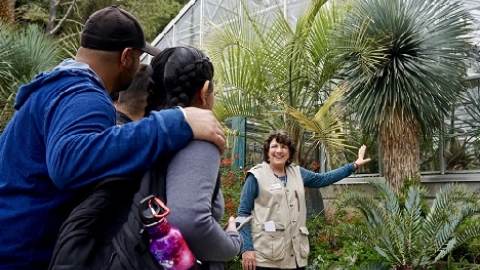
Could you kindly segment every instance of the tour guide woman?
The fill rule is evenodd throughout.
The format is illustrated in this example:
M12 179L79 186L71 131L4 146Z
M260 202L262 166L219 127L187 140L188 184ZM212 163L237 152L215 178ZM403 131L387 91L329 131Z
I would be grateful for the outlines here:
M242 266L244 270L267 269L305 269L309 252L308 233L306 226L306 209L304 187L318 188L332 184L348 176L361 166L371 160L364 158L366 148L364 145L359 149L358 158L354 163L347 164L335 170L325 173L316 173L290 163L295 153L295 149L290 138L286 132L278 131L269 136L264 145L264 162L255 166L248 172L241 196L238 212L238 216L246 217L252 215L251 226L245 226L240 230L244 243L242 250Z

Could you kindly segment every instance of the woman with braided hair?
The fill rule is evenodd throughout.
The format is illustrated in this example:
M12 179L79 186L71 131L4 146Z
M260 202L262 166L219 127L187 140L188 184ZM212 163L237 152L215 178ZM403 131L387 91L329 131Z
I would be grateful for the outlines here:
M230 260L239 254L242 242L236 227L232 216L225 231L219 223L224 211L224 203L222 194L219 190L219 180L220 152L215 145L205 141L194 140L181 150L173 155L169 161L166 171L166 194L167 204L171 211L168 218L169 222L180 230L197 259L208 265L207 269L223 269L223 262ZM213 80L214 71L212 63L204 53L194 47L175 47L166 49L151 61L153 86L149 104L160 109L178 106L184 107L191 106L207 109L212 109L214 101L213 90Z

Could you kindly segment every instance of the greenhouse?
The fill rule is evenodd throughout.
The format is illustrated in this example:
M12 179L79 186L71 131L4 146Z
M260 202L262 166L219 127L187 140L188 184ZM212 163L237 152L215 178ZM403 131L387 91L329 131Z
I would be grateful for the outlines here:
M160 48L187 45L200 47L218 59L218 55L222 55L221 60L216 62L223 80L228 82L224 92L234 91L238 88L241 95L256 94L255 90L248 90L249 85L238 83L248 74L256 78L256 70L250 73L241 67L250 63L237 59L235 53L240 53L241 57L251 61L249 49L260 54L265 51L255 51L255 40L248 44L248 40L255 34L269 40L272 29L277 26L286 35L292 35L298 39L302 39L301 35L296 37L296 31L302 27L305 14L309 14L310 1L287 0L283 1L225 1L198 0L190 1L157 37L152 44ZM420 178L423 186L427 188L426 199L431 202L440 191L452 183L466 185L470 191L480 191L480 142L479 138L480 122L480 56L480 4L476 1L462 1L474 21L468 37L473 45L468 57L464 61L468 73L462 75L462 85L453 86L458 90L465 88L464 96L448 109L440 121L440 127L422 138L415 147L419 147L419 159L413 163L419 163ZM392 169L384 166L396 168L394 175L407 170L403 165L398 166L399 159L382 149L383 141L374 128L359 136L357 131L362 128L355 113L344 118L345 137L347 145L358 145L358 139L366 144L374 161L356 174L318 191L312 188L308 192L307 208L310 214L329 212L333 209L341 209L338 201L352 190L360 190L366 196L375 192L371 184L392 179ZM327 215L326 219L320 222L320 226L325 226L321 233L333 234L332 238L319 240L311 245L317 247L310 269L347 269L365 269L352 266L363 265L363 258L368 257L369 252L363 249L361 244L352 248L352 254L348 250L352 242L343 238L350 229L350 220L344 226L339 224L346 218L341 214ZM299 140L303 142L304 153L309 153L308 157L296 160L304 166L323 173L339 167L342 163L353 158L347 151L335 149L328 143L340 137L326 138L325 133L336 133L335 126L328 117L316 122L302 116L301 121L306 131ZM233 168L248 168L262 161L262 141L268 129L254 113L251 117L236 117L228 122L230 127L237 132L232 143L233 147L232 152L227 154L225 165L233 164ZM266 60L260 61L259 66L253 65L253 69L264 70L275 74L257 79L275 84L292 84L289 80L269 69L262 69L261 64L265 61L274 67L277 60L288 66L289 60L267 56ZM291 100L272 101L278 107L286 103L305 113L315 114L315 110L309 112L308 107L329 103L329 99L335 92L330 92L321 98L323 90L317 95L313 95L318 103L290 103ZM296 54L306 58L320 56L324 51L315 51L315 45L308 43L308 36L306 44L291 39L279 37L271 34L285 44L291 43L315 52L311 54L299 51L290 55L294 59ZM328 34L318 29L329 23L328 15L324 15L322 26L311 27L313 39L322 44ZM243 106L255 111L256 101L239 98L234 103L240 111L239 101L253 104ZM407 221L395 221L398 217L388 216L392 223L382 221L378 226L379 230L388 223L393 226ZM328 83L313 84L320 89L327 88L339 81L332 80ZM276 47L274 41L263 50L271 50L289 55ZM325 58L321 58L320 65L315 67L323 77ZM277 108L266 103L260 110L271 110L274 115ZM338 255L330 255L336 252L336 241L344 241ZM240 44L233 54L228 54L230 44ZM316 149L312 147L316 138L324 139ZM476 254L477 249L473 248L462 255L471 258L469 254ZM336 5L328 0L325 5L334 11ZM286 22L291 26L290 30L281 27L279 22ZM226 188L233 194L240 189L235 186ZM389 235L375 230L372 237ZM353 199L353 206L363 205L362 201ZM215 47L222 47L226 54L219 54ZM318 78L308 74L303 75L314 81ZM394 152L410 146L403 145L395 148ZM373 3L386 3L389 1L359 1ZM361 211L369 211L369 207L358 206ZM293 83L293 87L309 87L307 83L300 86ZM425 11L432 16L437 16L434 11ZM239 70L243 72L243 76L235 77ZM473 266L465 266L465 269L478 269ZM377 101L370 102L371 106L377 106ZM278 90L265 86L267 91ZM379 265L368 269L382 269ZM329 252L322 253L320 246ZM218 39L217 32L224 33ZM253 83L262 89L264 85ZM270 77L277 77L280 83ZM257 25L251 21L261 21ZM237 39L228 35L238 35ZM396 252L404 252L401 247ZM238 269L232 264L230 269ZM332 1L337 4L345 1ZM403 1L391 1L399 4ZM299 89L297 93L306 93ZM242 27L242 22L249 26ZM248 33L253 28L254 34ZM405 131L405 138L410 135ZM411 4L416 1L405 1ZM400 131L399 138L404 135ZM263 115L259 118L270 117ZM318 36L324 37L318 40Z
M480 144L472 135L479 127L476 116L472 107L477 106L480 95L480 58L468 60L468 73L465 77L465 82L468 86L469 92L467 98L450 110L450 116L444 119L444 133L440 132L433 136L421 149L421 172L425 181L439 181L443 179L463 181L478 181L480 177ZM308 6L311 1L303 0L253 0L245 1L245 7L242 1L224 0L192 0L187 3L179 13L151 43L161 49L173 46L189 45L202 48L206 48L206 40L211 32L242 16L242 11L246 7L252 14L268 21L281 13L291 25L295 24L298 18ZM246 154L243 147L237 147L236 164L241 167L257 163L261 157L261 145L247 139ZM464 3L475 20L473 35L473 49L480 53L480 4L476 1L465 0ZM364 172L361 177L373 177L381 175L381 163ZM255 131L255 125L247 120L246 130L247 134ZM235 119L233 125L242 130L242 119ZM240 144L244 142L240 139Z
M1 0L0 5L0 213L0 269L111 269L310 270L480 270L480 0L44 0Z

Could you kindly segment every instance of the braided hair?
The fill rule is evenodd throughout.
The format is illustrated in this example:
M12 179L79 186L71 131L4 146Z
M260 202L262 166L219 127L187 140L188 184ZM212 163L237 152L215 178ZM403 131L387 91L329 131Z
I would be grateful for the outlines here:
M167 108L177 106L186 107L192 105L195 95L204 85L207 80L210 81L208 91L213 91L213 84L212 80L214 73L213 65L207 56L201 51L192 47L173 47L164 50L152 59L151 66L153 70L152 75L153 83L153 94L149 103L160 108Z

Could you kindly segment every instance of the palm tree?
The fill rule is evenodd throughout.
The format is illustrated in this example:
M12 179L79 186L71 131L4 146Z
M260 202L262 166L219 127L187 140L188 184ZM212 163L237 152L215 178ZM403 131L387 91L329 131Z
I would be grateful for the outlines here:
M350 147L345 142L344 126L340 116L342 112L339 105L345 87L335 85L334 76L339 67L336 61L333 38L336 30L343 16L343 9L334 5L328 4L326 0L314 0L293 26L280 10L272 21L264 18L268 17L248 10L244 1L238 16L229 19L227 24L215 30L210 38L209 53L213 60L217 71L216 76L222 86L216 89L226 89L218 95L215 112L224 119L237 116L247 117L254 124L255 130L247 133L247 139L262 143L270 131L280 129L286 129L292 137L297 150L295 160L300 165L307 165L308 159L320 146L327 151L327 160L337 159L344 162L338 153ZM307 189L307 207L309 213L323 211L322 195L315 189ZM335 94L330 95L333 89Z
M356 50L355 45L342 47L344 60L349 64L342 70L351 89L345 94L349 106L357 115L368 131L378 134L381 148L380 153L386 179L398 190L405 178L415 178L419 176L419 141L422 136L430 135L441 126L443 117L447 115L452 103L456 101L463 88L461 82L465 72L464 61L468 52L469 14L458 0L358 0L347 16L341 36L345 40L350 40L352 35L362 35L368 46L382 52L383 57L375 58L368 54L369 50Z
M37 26L29 26L23 29L17 29L0 23L0 120L0 131L2 131L13 112L13 103L16 91L20 84L28 82L38 73L47 70L59 62L59 50L55 42L47 37Z
M296 161L301 164L304 156L321 143L333 154L338 150L347 147L344 142L343 124L340 120L337 103L342 97L337 94L328 99L330 92L336 87L333 81L338 66L332 53L332 41L333 33L342 18L341 9L326 4L327 0L315 0L293 26L280 11L273 21L264 19L263 15L248 11L244 2L238 17L231 18L228 23L221 28L216 29L210 38L209 53L215 63L217 74L217 78L226 90L220 93L215 111L223 118L238 116L248 117L250 121L255 122L256 132L247 136L254 140L263 141L267 132L277 129L286 129L293 138L297 149ZM307 145L304 137L306 130L310 136ZM336 92L341 93L342 87ZM321 104L327 104L322 109Z
M403 193L396 193L389 184L374 184L378 192L377 197L365 193L353 192L347 192L341 200L340 207L351 207L360 211L366 226L358 226L353 233L363 241L368 244L393 267L400 270L426 269L433 265L457 247L470 240L480 236L480 224L464 222L469 218L480 215L480 208L478 195L466 190L466 188L458 185L449 185L441 189L437 194L430 208L426 208L425 191L418 185L413 185L405 189Z

